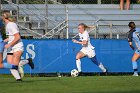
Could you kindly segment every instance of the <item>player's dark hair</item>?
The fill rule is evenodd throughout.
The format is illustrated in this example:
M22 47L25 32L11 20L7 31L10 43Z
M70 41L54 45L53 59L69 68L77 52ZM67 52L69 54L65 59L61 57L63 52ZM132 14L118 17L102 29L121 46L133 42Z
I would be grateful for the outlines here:
M85 24L83 23L82 23L81 23L77 26L83 26L85 30L86 29L89 27Z
M129 22L128 26L133 29L136 27L135 23L133 22Z

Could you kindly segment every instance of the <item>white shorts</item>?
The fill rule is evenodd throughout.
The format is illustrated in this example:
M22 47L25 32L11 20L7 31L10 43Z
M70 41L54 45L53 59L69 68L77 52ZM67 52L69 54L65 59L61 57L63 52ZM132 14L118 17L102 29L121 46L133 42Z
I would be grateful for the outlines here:
M24 51L24 47L19 47L15 48L9 48L7 49L7 53L13 53L19 51Z
M80 51L85 54L88 58L91 58L95 56L96 54L95 55L95 50L90 48L87 48L83 47Z

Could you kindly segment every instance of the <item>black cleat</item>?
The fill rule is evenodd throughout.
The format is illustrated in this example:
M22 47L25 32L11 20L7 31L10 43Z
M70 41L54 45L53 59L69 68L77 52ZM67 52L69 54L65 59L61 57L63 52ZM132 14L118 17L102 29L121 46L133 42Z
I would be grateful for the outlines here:
M78 76L84 76L84 73L83 72L79 72Z
M32 58L30 58L26 59L30 62L28 63L32 70L33 68L34 70L34 64L32 60Z
M108 69L106 69L106 72L103 72L106 77L108 74Z
M16 79L16 81L22 81L22 79Z

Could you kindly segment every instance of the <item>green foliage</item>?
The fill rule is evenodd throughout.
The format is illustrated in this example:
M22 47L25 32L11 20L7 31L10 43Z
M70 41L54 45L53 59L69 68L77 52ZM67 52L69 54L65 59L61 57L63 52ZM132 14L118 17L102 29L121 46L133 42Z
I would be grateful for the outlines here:
M3 40L7 38L6 31L5 33L5 28L3 26L2 31L2 36Z
M19 0L19 3L22 4L45 4L45 0ZM53 1L49 0L48 0L48 4L53 4Z
M5 26L3 24L3 28L2 26L0 30L1 30L1 32L3 40L7 38L5 30Z

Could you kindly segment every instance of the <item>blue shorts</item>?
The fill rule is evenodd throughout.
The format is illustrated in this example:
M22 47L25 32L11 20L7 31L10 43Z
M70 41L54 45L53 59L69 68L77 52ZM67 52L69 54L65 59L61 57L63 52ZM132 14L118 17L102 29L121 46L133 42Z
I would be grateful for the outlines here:
M140 50L135 50L135 53L140 55Z
M4 42L0 42L0 53L3 53L4 49L5 42L4 44Z

